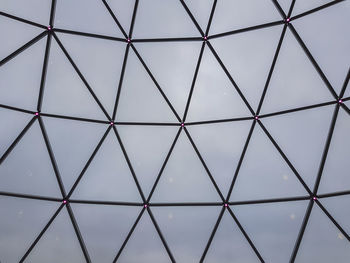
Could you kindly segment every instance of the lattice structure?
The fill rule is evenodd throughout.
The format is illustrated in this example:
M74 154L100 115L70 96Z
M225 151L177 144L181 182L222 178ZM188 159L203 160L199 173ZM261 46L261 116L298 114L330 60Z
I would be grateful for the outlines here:
M0 49L0 212L0 262L342 262L348 262L350 257L350 176L348 166L350 147L349 29L348 25L349 1L259 0L242 1L146 0L125 1L103 0L53 0L13 1L0 1L0 33L2 37Z

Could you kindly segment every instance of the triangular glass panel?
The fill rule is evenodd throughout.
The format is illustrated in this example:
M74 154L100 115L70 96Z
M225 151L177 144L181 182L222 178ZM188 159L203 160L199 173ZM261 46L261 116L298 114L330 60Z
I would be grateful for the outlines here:
M233 189L231 200L235 201L240 200L250 200L276 198L294 196L307 195L307 193L303 186L272 143L257 123L254 130L250 141Z
M213 263L219 262L224 263L239 262L256 263L261 262L257 256L254 251L229 213L225 211L219 225L205 258L204 262Z
M62 180L66 189L70 189L84 167L104 133L106 129L106 125L87 122L78 121L54 118L49 118L43 117L46 129L57 164L59 168Z
M312 64L295 38L289 30L287 30L281 48L271 79L262 108L262 112L267 113L305 106L329 101L334 99L331 94Z
M75 262L80 263L86 262L85 258L74 229L70 218L66 208L64 206L62 209L33 249L27 258L24 262L50 262L54 263L69 262Z
M313 187L318 171L330 126L334 110L334 106L326 106L308 110L301 111L275 116L272 118L264 118L262 121L266 128L279 145L299 173L307 184L311 190Z
M219 123L203 125L192 125L187 128L192 136L197 147L223 194L226 195L231 183L239 160L243 150L244 145L246 141L251 124L251 121L238 121L240 122Z
M77 37L77 36L65 34L60 34L59 37L65 47L93 90L110 115L112 115L115 102L125 50L125 44L120 42L103 40L96 38Z
M127 153L144 193L148 195L151 190L174 140L179 127L167 126L133 126L119 125L118 130Z
M0 7L1 11L29 20L35 22L40 23L44 25L48 25L49 21L50 11L51 5L51 1L43 0L33 0L29 1L23 0L1 0Z
M244 33L232 35L228 37L214 39L211 41L216 51L229 71L231 75L250 104L255 109L257 109L272 62L278 44L282 29L283 28L279 26Z
M242 226L261 255L265 262L288 262L293 250L305 213L308 201L296 201L294 202L274 203L236 206L233 209Z
M22 199L0 196L0 208L1 212L0 223L0 261L10 263L20 262L21 257L25 254L26 251L55 212L57 208L57 204L53 202L41 201L26 199Z
M350 119L348 114L340 107L332 137L321 179L318 192L321 193L326 193L338 191L350 190L350 179L348 169L348 165L350 153Z
M38 99L43 63L46 44L46 38L44 38L5 64L0 67L0 103L16 107L32 110L36 109Z
M0 108L0 118L1 122L0 131L0 157L1 157L16 138L22 131L24 128L28 123L33 116L29 114L25 114L17 111L9 110L8 110L4 108Z
M185 109L191 86L200 50L201 43L195 42L170 42L166 43L139 44L135 45L137 49L165 94L173 105L178 114L182 116Z
M140 201L140 196L134 180L115 134L112 128L107 136L101 147L83 176L76 189L72 194L72 198L79 199L115 201L125 201L134 202Z
M55 21L55 26L59 28L96 34L121 37L124 38L120 30L105 6L102 1L96 0L77 0L73 1L67 0L60 0L57 4L56 10Z
M63 52L55 41L52 41L46 83L43 98L42 111L49 113L82 117L100 119L106 119L106 117L81 79L65 56Z
M123 84L120 95L120 97L116 119L119 121L130 121L153 122L162 122L177 121L174 114L169 107L154 83L133 51L130 50L127 63Z
M304 17L293 22L293 24L306 45L319 65L338 94L339 94L345 77L349 68L349 56L347 55L350 44L350 38L344 36L344 32L349 32L347 25L347 18L350 11L350 5L345 0L343 3L339 3L315 13ZM316 28L322 28L322 34L320 34ZM309 1L300 1L304 3Z
M244 1L234 0L228 0L224 1L218 1L216 7L215 13L213 18L212 25L210 30L210 34L221 33L238 29L254 26L265 23L273 22L281 19L281 17L277 10L273 5L272 1L262 1L248 0Z
M3 16L0 16L0 34L2 37L0 53L0 61L22 46L41 33L44 30L30 25L25 24ZM11 0L7 2L12 2ZM1 11L3 11L1 7Z
M52 197L57 197L61 196L53 168L50 159L38 122L36 121L26 133L7 157L0 166L0 191L8 191L20 193L51 196Z
M208 24L213 4L213 0L206 1L196 0L186 0L184 1L192 14L201 28L203 32L205 32Z
M203 202L207 201L215 202L220 201L219 196L206 171L185 133L182 132L165 167L162 175L153 195L152 200L154 202Z
M114 258L126 237L138 215L140 209L136 207L118 206L92 205L80 204L71 204L80 230L92 262L108 263L112 262Z
M205 47L204 53L202 59L189 108L187 121L197 121L219 119L251 116L251 114L236 90L208 47Z
M145 211L133 232L125 247L117 260L120 262L172 262L168 255L152 221L150 217L146 211Z
M350 195L345 195L341 196L338 196L329 198L325 198L321 200L321 202L327 210L343 229L346 233L350 234L350 210L347 208L350 207Z
M313 208L304 233L296 259L296 262L329 262L346 263L350 257L350 242L344 237L336 226L329 219L315 203Z
M330 0L311 0L305 1L301 0L297 0L293 9L293 15L296 15L302 13L320 6L326 4L330 2Z
M189 16L179 1L173 0L166 1L160 0L147 1L143 0L139 2L137 16L135 21L134 36L136 38L157 38L180 37L198 37L199 33Z
M135 1L115 0L111 1L107 1L108 4L111 9L126 33L128 36L130 26L131 24Z
M221 207L190 207L166 207L152 208L153 214L176 261L177 262L199 262L207 243L218 217Z

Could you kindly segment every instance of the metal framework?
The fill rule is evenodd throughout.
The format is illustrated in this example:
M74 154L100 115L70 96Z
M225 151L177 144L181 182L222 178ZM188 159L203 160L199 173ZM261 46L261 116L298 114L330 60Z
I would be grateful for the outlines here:
M55 10L58 1L52 0L49 26L43 25L0 11L0 15L27 24L43 29L44 31L0 61L0 67L2 66L40 40L46 37L46 45L36 111L32 111L7 105L0 104L0 108L22 112L33 116L0 158L0 166L35 122L39 124L62 197L60 198L1 191L0 195L12 197L57 202L61 204L41 231L34 239L32 243L19 262L24 262L28 256L62 209L66 208L87 263L91 261L90 257L71 207L71 203L121 206L140 206L140 211L121 247L115 249L115 257L113 262L117 262L134 231L143 214L148 213L162 242L171 262L176 262L172 252L152 212L152 207L169 206L215 206L222 207L200 259L203 263L226 209L238 227L254 252L258 260L266 262L238 219L235 214L235 206L254 204L286 202L308 200L308 206L290 257L290 263L295 261L312 210L315 205L319 207L350 243L350 236L326 209L322 204L322 199L335 196L350 195L350 188L348 191L317 194L338 114L341 108L350 115L350 110L343 102L350 101L350 97L343 97L350 78L350 68L348 71L340 95L336 92L293 25L292 21L345 1L335 0L295 16L291 16L295 1L292 1L287 15L276 0L271 0L281 16L280 20L274 22L248 27L213 35L208 35L217 2L214 0L205 32L200 27L184 0L179 0L182 6L202 37L161 38L143 39L133 38L133 31L138 9L139 0L135 0L129 33L125 31L110 7L106 0L101 0L125 38L74 31L55 27ZM274 71L284 37L287 30L291 32L334 98L332 101L260 115L260 111ZM289 113L327 106L334 105L333 117L329 129L317 175L314 188L310 189L274 138L263 124L263 119ZM229 202L231 195L254 130L256 126L260 126L308 194L304 196ZM209 40L245 32L278 26L283 24L283 29L274 55L257 109L253 109L238 86ZM109 115L56 33L62 33L121 42L125 44L125 52L112 115ZM174 42L197 41L202 43L183 117L178 114L133 43L144 42ZM84 200L71 199L72 195L109 133L115 134L143 203L127 202ZM181 133L185 134L189 140L216 191L221 198L221 202L184 202L178 203L160 202L152 202L152 196L156 188ZM54 114L41 111L52 40L57 43L70 63L105 116L105 120L101 120ZM210 50L230 81L233 89L238 93L251 115L242 118L220 119L191 122L186 121L187 116L205 46ZM186 126L237 121L246 121L252 123L249 131L236 168L232 175L232 181L227 195L224 196L209 169ZM42 117L68 119L80 122L91 122L107 126L106 130L84 167L75 181L71 189L65 189ZM128 56L131 48L154 83L156 87L178 122L127 122L115 121L118 111L118 107ZM121 138L118 132L118 127L123 125L168 126L177 126L178 130L154 183L149 195L145 196Z

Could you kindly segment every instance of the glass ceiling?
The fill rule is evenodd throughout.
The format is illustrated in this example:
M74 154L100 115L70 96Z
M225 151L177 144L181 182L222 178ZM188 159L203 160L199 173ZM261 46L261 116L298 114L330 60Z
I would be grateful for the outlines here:
M23 262L221 262L350 262L350 177L349 168L350 144L350 52L349 1L306 0L64 0L0 0L0 7L0 251L0 263Z

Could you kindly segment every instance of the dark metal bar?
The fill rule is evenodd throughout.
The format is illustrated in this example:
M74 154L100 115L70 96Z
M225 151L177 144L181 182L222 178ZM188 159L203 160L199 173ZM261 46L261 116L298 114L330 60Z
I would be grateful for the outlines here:
M79 69L74 62L65 48L55 33L53 33L53 35L56 41L73 67L80 78L83 82L90 93L96 102L107 118L108 120L112 120L111 119L107 112L90 86L83 75L82 74Z
M212 21L214 14L217 2L217 0L214 0L213 3L209 19L206 29L205 34L205 36L207 36L209 32Z
M168 254L168 255L172 262L176 262L166 241L156 221L150 208L148 206L147 210L148 214L149 214L153 224L154 225L159 236Z
M41 116L45 117L54 118L65 119L78 121L87 122L97 123L104 124L109 124L110 122L102 120L100 120L85 118L69 116L55 114L45 113L40 113Z
M28 123L21 132L7 149L1 157L0 160L0 165L1 165L13 149L16 145L22 138L34 122L36 118L35 115Z
M256 111L256 115L259 115L264 99L273 73L276 63L284 37L286 32L287 27L286 24L283 28L278 44L276 49L272 63L269 71L267 79L265 83L264 89L258 105L258 107Z
M51 5L50 15L49 22L50 27L53 27L54 25L54 21L56 10L56 2L57 2L56 0L52 0Z
M66 199L69 199L72 194L83 176L86 171L94 158L96 154L100 148L103 142L107 136L112 127L110 126L109 126L99 142L93 152L80 174L74 183L71 189L68 194L67 193Z
M113 263L117 262L118 258L120 257L120 255L124 249L131 236L137 225L143 214L145 210L145 208L143 208L139 214L136 220L130 230L127 236L122 245L118 251L118 252L113 261Z
M68 213L72 223L74 229L79 242L81 248L84 255L85 259L88 263L92 262L91 261L88 251L86 247L82 236L78 225L74 216L74 214L71 208L69 203L67 203L66 206Z
M203 252L199 262L202 263L204 260L210 246L214 237L218 227L220 223L225 210L225 207L223 206L216 222L209 238L205 248Z
M196 20L193 15L184 1L185 0L180 0L180 2L187 13L196 27L198 31L199 31L203 38L204 34L204 33Z
M327 138L323 152L321 161L320 163L318 172L314 187L313 192L314 196L317 193L319 185L323 171L326 160L328 153L328 152L332 138L336 122L339 110L339 105L338 103L335 107L334 111Z
M295 259L299 249L303 236L306 227L311 213L314 202L312 199L309 202L304 218L300 229L299 232L294 248L290 259L290 263L294 263Z
M34 115L36 113L33 111L28 110L15 107L7 105L1 104L0 103L0 108L4 108L7 109L21 112L30 114Z
M76 35L88 37L103 39L107 40L123 42L126 42L126 40L122 38L110 36L97 34L90 33L77 31L70 30L57 28L54 28L53 31L58 33L62 33Z
M44 29L48 28L44 25L42 25L38 23L28 20L24 19L20 17L15 16L4 12L0 11L0 15L8 18L22 22L30 25L34 26Z
M243 227L240 223L238 219L235 215L230 207L227 208L227 209L237 225L244 236L255 253L256 255L262 263L264 263L265 262L257 249L246 232Z
M253 132L255 127L256 123L257 122L253 121L250 129L244 146L239 160L233 177L232 181L230 185L229 192L228 190L227 196L225 201L228 202L228 200L229 200L234 186L240 170L246 152L251 138Z
M0 61L0 67L2 66L9 61L18 55L29 47L36 43L37 42L47 34L47 31L44 31L38 35L19 48L9 55Z
M342 87L341 91L339 95L339 98L342 98L344 95L346 89L348 85L350 77L350 66L347 73L347 74Z
M254 117L242 117L238 118L222 119L214 120L202 121L192 122L188 122L187 121L186 126L197 125L208 124L219 123L230 122L239 121L243 121L254 120Z
M25 194L17 193L8 192L0 191L0 196L5 196L19 198L30 199L37 200L52 201L57 202L61 202L62 199L58 198L44 196L34 195Z
M125 70L127 62L128 55L130 47L129 43L128 45L127 43L125 51L124 56L119 82L116 96L115 103L112 116L112 120L115 120L117 112L117 110L119 102L121 90L124 78Z
M291 20L299 19L300 18L310 14L321 10L325 8L329 7L333 5L344 1L345 0L335 0L315 8L302 13L291 18Z
M30 246L26 252L20 260L19 262L21 263L24 262L27 257L43 235L49 227L60 212L64 205L62 204L61 204L54 214L50 219L48 222L39 234L34 241Z
M346 191L341 191L329 193L322 194L318 194L318 198L325 198L339 196L346 195L350 195L350 190Z
M129 39L131 39L132 38L133 30L135 22L137 11L139 0L135 0L135 1L132 17L131 23L129 31Z
M83 200L73 199L69 199L69 202L72 203L85 204L100 205L104 205L121 206L143 206L143 203L129 202L125 202L109 201L91 200ZM1 196L1 191L0 194Z
M223 204L223 202L189 202L185 203L181 202L175 203L162 203L157 202L153 203L149 203L149 206L152 207L162 207L167 206L165 207L180 206L178 207L187 206L222 206Z
M144 42L184 42L191 41L189 42L196 41L203 41L203 38L199 37L178 37L174 38L158 38L142 39L144 38L137 39L133 39L132 41L133 43Z
M44 139L45 143L50 159L59 187L62 195L62 197L66 196L66 192L60 174L52 149L44 124L40 116L38 118L40 128Z
M223 195L212 175L210 171L200 153L191 136L186 127L184 129L187 136L192 146L201 162L203 166L206 171L208 176L216 190L222 201L224 201L225 200Z
M298 196L294 197L276 198L269 199L251 200L240 201L236 201L228 202L230 206L244 205L259 204L270 203L289 202L296 201L309 200L310 198L310 196Z
M281 7L277 0L272 0L272 1L275 6L277 10L280 14L283 19L287 18L286 17L286 15L284 11Z
M125 39L127 39L127 35L125 31L120 23L113 12L110 7L106 1L107 0L102 0L103 3L112 17L115 22L122 33L124 35Z
M182 121L184 123L186 120L187 115L194 88L198 74L200 65L201 63L203 52L204 52L205 42L203 42L201 48L197 62L197 63L194 75L192 82L190 91L188 97L184 113Z
M290 18L291 15L295 4L295 0L292 0L289 10L287 16L287 18Z
M181 132L182 128L179 128L179 129L170 148L166 157L159 172L155 181L150 192L146 201L146 203L149 203L150 200L158 183L166 165L168 161L170 156L171 156L172 152L177 141Z

